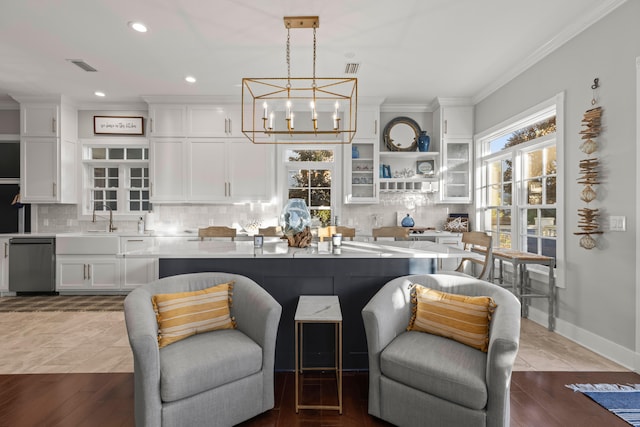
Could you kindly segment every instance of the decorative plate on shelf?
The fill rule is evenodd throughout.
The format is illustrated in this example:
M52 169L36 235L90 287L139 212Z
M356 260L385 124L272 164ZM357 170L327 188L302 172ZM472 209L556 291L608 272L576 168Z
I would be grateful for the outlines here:
M435 170L435 161L433 160L424 160L422 161L417 161L416 166L417 173L421 174L425 176L431 176L434 174Z

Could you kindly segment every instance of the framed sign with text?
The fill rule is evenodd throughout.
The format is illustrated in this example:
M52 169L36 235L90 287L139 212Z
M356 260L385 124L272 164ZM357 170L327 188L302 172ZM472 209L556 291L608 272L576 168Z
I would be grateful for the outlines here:
M94 134L117 135L144 135L143 121L143 117L125 116L94 116Z

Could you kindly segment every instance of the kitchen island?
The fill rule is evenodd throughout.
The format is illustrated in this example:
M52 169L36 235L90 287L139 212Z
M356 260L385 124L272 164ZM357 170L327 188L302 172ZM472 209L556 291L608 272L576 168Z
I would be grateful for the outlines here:
M157 257L159 262L159 278L180 274L211 271L221 271L244 275L254 280L269 292L283 307L276 347L276 370L294 370L294 314L299 295L338 295L342 309L344 341L344 368L348 370L363 370L368 368L366 341L361 311L370 298L388 281L402 275L432 273L436 271L436 260L444 258L459 258L466 253L454 247L423 241L344 242L338 251L333 248L314 245L308 248L289 248L287 242L276 240L266 240L262 248L253 248L253 242L209 241L190 241L161 243L145 250L125 253L123 257ZM305 365L327 366L334 356L325 352L332 348L333 332L320 325L310 325L305 331L304 355Z

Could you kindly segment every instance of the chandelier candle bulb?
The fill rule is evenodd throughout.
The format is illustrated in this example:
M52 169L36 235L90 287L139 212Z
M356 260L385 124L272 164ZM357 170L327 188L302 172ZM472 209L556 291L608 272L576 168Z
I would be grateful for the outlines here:
M268 117L268 106L267 102L264 102L263 105L263 118L266 120Z
M286 119L290 119L291 117L291 105L292 107L291 101L287 101L286 106Z
M294 126L294 114L292 111L290 114L290 122L289 120L290 129L292 129L292 131L295 127Z
M269 120L269 130L271 130L273 129L274 119L274 114L275 113L271 112Z

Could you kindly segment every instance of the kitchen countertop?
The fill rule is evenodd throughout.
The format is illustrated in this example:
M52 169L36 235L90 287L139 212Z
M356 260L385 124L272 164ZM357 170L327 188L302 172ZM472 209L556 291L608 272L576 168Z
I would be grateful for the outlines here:
M270 257L287 258L314 258L331 257L354 258L458 258L469 253L456 248L427 241L398 241L368 242L348 241L344 242L338 251L332 250L330 244L323 245L313 244L307 248L289 248L287 242L279 239L275 241L265 241L263 248L255 248L252 241L200 241L158 242L151 248L126 252L120 255L124 257L192 258L266 258Z

